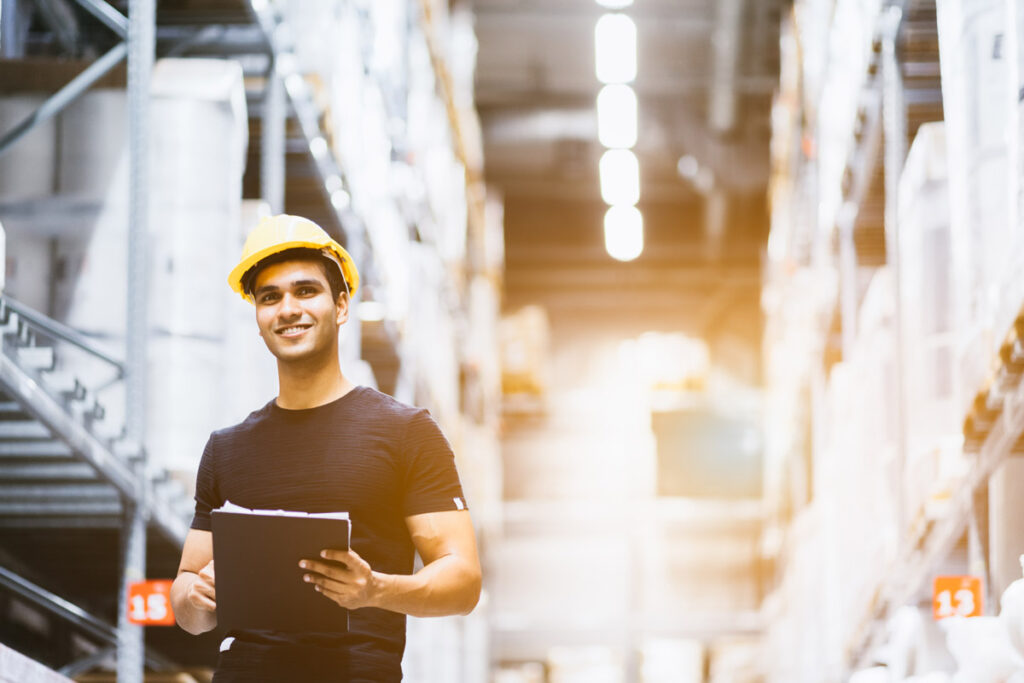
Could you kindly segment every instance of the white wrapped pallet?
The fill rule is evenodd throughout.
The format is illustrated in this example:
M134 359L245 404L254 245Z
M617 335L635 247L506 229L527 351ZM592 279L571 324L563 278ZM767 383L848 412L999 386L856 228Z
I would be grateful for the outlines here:
M53 192L56 179L57 149L57 122L53 118L37 125L0 157L0 203L37 199L50 196ZM0 130L9 131L35 112L45 99L44 95L24 94L0 96Z
M235 296L226 285L226 274L240 254L238 232L241 180L244 168L247 127L241 66L229 60L160 60L154 68L152 84L151 187L149 310L153 333L149 353L148 445L154 464L192 473L211 429L224 425L230 408L225 400L223 349L228 329L228 301ZM109 186L79 178L85 162L100 152L84 144L77 147L74 165L61 175L66 188L88 198L103 197L95 225L85 226L77 244L68 241L70 268L78 270L67 307L67 322L74 327L116 341L124 335L127 217L127 185L108 178ZM123 135L123 120L115 117L101 121ZM104 97L94 103L102 110L114 97ZM101 132L94 134L102 140L109 134ZM90 129L100 122L93 118Z
M1006 631L1011 645L1018 655L1024 658L1024 579L1019 578L1008 586L1001 596L1000 603L1001 608L999 617ZM1021 569L1024 570L1024 554L1019 559Z
M123 185L121 192L111 192L101 205L95 222L90 226L87 222L81 226L81 233L74 241L64 240L63 244L68 248L67 260L77 272L77 280L68 283L68 298L66 304L59 307L66 312L65 323L88 334L123 339L125 327L127 254L127 202L124 193L126 189Z
M223 341L190 338L179 336L160 335L151 337L148 345L147 445L150 461L172 471L182 472L188 479L193 476L204 446L211 432L224 426L222 396L236 388L224 386Z
M961 458L961 405L956 386L956 335L952 264L952 240L949 215L949 191L945 127L944 123L928 123L921 126L909 153L900 183L899 200L899 224L900 290L902 301L907 444L906 462L905 514L910 521L922 515L929 497L948 489L950 482L940 482L941 475L950 471L950 462Z
M1024 661L1013 647L1003 624L995 617L950 617L941 622L947 636L948 647L957 665L957 670L952 683L1005 683L1008 678L1024 670Z
M230 294L224 285L225 273L239 253L230 238L237 224L247 131L241 68L237 63L224 60L160 60L154 68L151 149L151 280L149 303L155 325L169 332L217 337L223 337L224 303ZM110 265L126 263L127 213L127 185L111 183L94 226L83 228L84 245L77 285L68 306L67 322L77 328L106 335L124 334L124 270ZM81 185L70 172L64 176L71 187ZM121 130L119 119L104 122ZM89 193L102 193L102 188L89 187Z
M1019 277L1012 270L1012 256L1019 238L1011 224L1010 163L1011 100L1012 84L1005 41L1008 12L1007 0L938 0L937 11L944 112L947 133L954 284L954 290L967 298L958 304L959 315L955 325L960 332L959 373L963 387L961 414L982 384L991 361L1016 312L1017 302L1011 311L1003 297L1008 284Z
M1010 271L1016 274L1024 272L1024 208L1024 98L1019 97L1024 91L1024 4L1012 1L1008 6L1008 51L1010 55L1010 66L1011 82L1006 95L1012 114L1010 129L1010 150L1012 179L1010 187L1013 234L1017 236L1016 243L1008 246L1012 250ZM1008 307L1024 305L1024 278L1014 277L1008 282L1004 298Z
M127 184L127 106L125 90L113 89L88 91L69 105L59 118L59 164L57 182L57 193L64 197L96 202L113 201L124 201Z

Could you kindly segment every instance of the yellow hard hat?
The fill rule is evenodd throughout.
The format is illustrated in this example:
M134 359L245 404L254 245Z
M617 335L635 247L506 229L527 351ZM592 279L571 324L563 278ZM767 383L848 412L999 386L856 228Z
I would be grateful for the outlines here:
M351 296L355 295L359 285L359 274L348 252L319 226L306 218L284 214L262 218L257 226L249 234L244 245L240 262L233 268L228 277L228 282L232 289L248 301L252 302L252 297L244 291L245 275L261 261L270 256L294 248L306 248L318 251L338 264Z

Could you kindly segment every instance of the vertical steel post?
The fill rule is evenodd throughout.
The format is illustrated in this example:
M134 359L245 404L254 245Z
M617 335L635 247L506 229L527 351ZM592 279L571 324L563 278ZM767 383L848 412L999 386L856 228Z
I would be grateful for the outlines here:
M149 208L149 93L155 46L155 0L129 0L128 54L129 206L126 331L126 425L129 438L139 449L135 465L140 482L145 480L146 359L148 326L147 295ZM142 683L144 671L144 639L142 627L128 622L127 588L130 582L143 579L146 571L146 532L147 502L142 489L136 505L125 505L125 525L123 529L123 573L118 630L117 683Z
M22 11L18 0L0 0L0 57L7 59L19 58L23 56Z
M287 105L283 80L277 68L276 55L269 70L264 96L261 136L261 161L260 172L262 197L269 205L272 215L284 212L285 176L285 133Z
M897 51L897 42L903 15L902 7L893 6L886 9L882 55L885 197L884 218L887 260L893 277L894 311L894 358L896 370L893 374L896 398L895 414L897 433L897 449L896 516L899 538L903 539L907 531L907 512L905 508L907 477L907 420L903 310L899 248L899 186L907 151L907 116L902 77Z

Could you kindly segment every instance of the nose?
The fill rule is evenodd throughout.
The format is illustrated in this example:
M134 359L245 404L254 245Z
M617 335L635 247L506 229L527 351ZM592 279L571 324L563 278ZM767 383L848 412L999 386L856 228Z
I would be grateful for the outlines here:
M288 318L302 314L298 298L294 296L291 293L287 292L282 295L279 311L280 317Z

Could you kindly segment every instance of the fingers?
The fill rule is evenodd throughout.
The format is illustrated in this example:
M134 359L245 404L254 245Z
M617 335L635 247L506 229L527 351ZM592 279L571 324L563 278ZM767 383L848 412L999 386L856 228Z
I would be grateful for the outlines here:
M312 585L313 589L343 607L350 609L356 609L369 605L366 582L360 581L349 583L344 583L330 579L319 574L311 573L303 575L303 580Z
M344 607L351 609L355 607L350 604L345 595L339 592L333 591L328 588L318 585L314 585L314 589L325 597Z
M362 561L362 558L352 550L325 549L320 552L320 557L329 560L336 562L340 562L347 565L357 564Z
M192 590L197 593L215 600L215 585L200 578L192 583Z
M216 611L216 603L215 590L214 586L206 581L202 578L197 578L189 587L187 594L187 598L192 605L200 609L211 611Z
M187 597L190 603L197 608L213 612L216 608L216 596L213 563L212 560L197 573L196 577L189 586L187 593Z
M323 549L320 554L321 559L303 559L298 565L303 568L312 570L330 577L334 577L344 581L346 576L353 573L360 576L371 573L370 565L352 550Z
M326 550L321 553L323 560L305 559L299 562L299 566L307 572L303 574L303 580L311 585L316 590L343 607L354 609L366 606L372 606L374 597L373 573L369 565L355 553L350 551Z
M215 600L208 596L197 592L195 593L190 592L188 595L189 602L197 608L212 612L216 610L216 604Z

